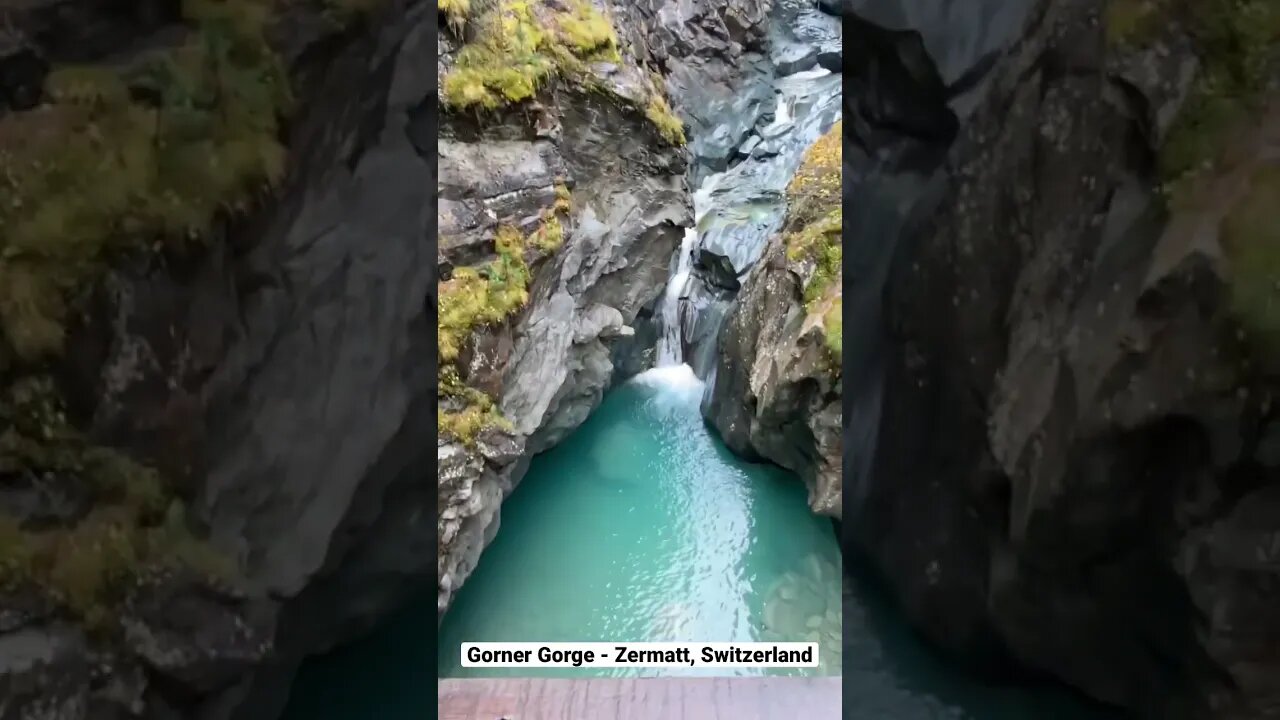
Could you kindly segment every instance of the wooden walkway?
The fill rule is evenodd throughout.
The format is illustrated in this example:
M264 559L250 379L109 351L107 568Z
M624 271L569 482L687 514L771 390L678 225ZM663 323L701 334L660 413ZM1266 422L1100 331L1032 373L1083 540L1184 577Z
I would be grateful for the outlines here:
M840 720L841 694L840 677L802 678L643 678L621 679L444 679L438 681L439 720Z

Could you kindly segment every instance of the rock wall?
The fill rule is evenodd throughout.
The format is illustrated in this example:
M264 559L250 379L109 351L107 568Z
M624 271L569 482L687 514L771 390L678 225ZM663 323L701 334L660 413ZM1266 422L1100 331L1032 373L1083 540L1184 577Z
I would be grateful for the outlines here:
M741 455L774 462L799 474L809 487L809 504L815 512L838 519L842 517L842 301L843 293L842 252L841 163L842 123L837 123L811 146L787 190L788 212L781 231L769 240L762 257L747 276L718 339L710 387L703 400L702 412L730 448Z
M667 91L681 114L696 98L679 95L682 84L697 76L698 89L727 97L741 71L734 62L762 39L768 4L742 2L726 4L653 3L621 4L611 8L620 39L621 62L592 66L593 81L605 85L607 92L564 85L537 99L536 111L520 106L478 123L463 113L442 118L440 197L441 266L449 271L487 258L495 229L505 224L536 226L540 209L554 203L557 183L565 185L573 196L563 248L534 263L527 304L506 322L476 329L462 358L464 383L490 391L509 427L485 427L471 445L443 433L438 445L440 518L438 611L441 617L498 529L501 503L523 476L529 457L552 446L584 421L612 384L652 362L652 310L666 283L671 257L691 220L686 148L666 143L643 111L649 93ZM666 82L652 87L649 73L665 71ZM442 33L441 48L453 42ZM452 63L447 52L441 67Z
M1174 128L1214 51L1196 45L1199 25L1165 7L1141 42L1125 42L1116 3L1063 0L1012 3L844 2L850 53L846 55L846 248L850 281L847 380L846 547L879 569L917 628L977 668L1029 670L1061 679L1087 694L1150 718L1268 718L1280 707L1275 499L1280 481L1271 448L1274 381L1259 338L1241 322L1238 286L1247 279L1226 234L1230 219L1276 158L1275 116L1268 111L1241 113L1222 159L1208 162L1179 200L1162 174Z

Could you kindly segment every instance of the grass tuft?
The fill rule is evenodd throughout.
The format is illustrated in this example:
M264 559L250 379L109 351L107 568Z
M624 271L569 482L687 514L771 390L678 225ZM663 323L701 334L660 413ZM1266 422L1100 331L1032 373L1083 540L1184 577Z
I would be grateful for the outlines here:
M686 141L683 123L674 113L664 97L655 90L645 110L646 117L658 130L662 137L672 145L677 146L684 145Z
M498 0L490 11L472 19L476 36L458 54L455 66L444 77L442 91L444 104L450 108L491 110L531 98L541 86L555 77L581 72L583 60L620 60L617 37L610 20L586 0L572 0L563 11L542 10L537 0ZM446 0L441 0L441 10L445 10Z

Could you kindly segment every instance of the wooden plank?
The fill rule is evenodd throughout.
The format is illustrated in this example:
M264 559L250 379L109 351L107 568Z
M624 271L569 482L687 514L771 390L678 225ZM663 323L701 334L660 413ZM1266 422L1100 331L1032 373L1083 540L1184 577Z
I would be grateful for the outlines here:
M438 680L439 720L839 720L841 707L841 681L839 677L795 678L768 677L764 678L704 678L550 679L538 678L446 679Z

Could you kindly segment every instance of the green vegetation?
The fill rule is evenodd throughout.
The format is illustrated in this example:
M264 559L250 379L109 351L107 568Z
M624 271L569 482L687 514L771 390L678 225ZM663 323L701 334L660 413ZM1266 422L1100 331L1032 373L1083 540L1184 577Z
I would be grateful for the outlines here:
M1222 223L1222 238L1224 250L1230 261L1230 305L1232 313L1262 356L1269 359L1280 359L1280 223L1276 223L1276 210L1280 205L1280 167L1272 166L1259 172L1254 178L1249 192Z
M490 396L462 383L454 367L446 367L440 374L440 396L459 409L447 409L443 407L438 409L438 433L453 437L467 445L473 444L481 431L490 428L496 428L510 432L513 428L508 420L503 416Z
M566 11L555 11L542 7L537 0L498 0L490 11L472 20L476 37L458 53L455 67L443 79L443 98L446 105L455 109L477 108L489 110L531 98L541 86L555 77L582 73L584 60L619 60L617 37L610 21L586 0L568 0ZM455 2L441 0L441 7L452 18L461 14L457 9L445 10Z
M234 578L234 566L189 533L179 508L158 473L135 462L119 452L93 444L70 425L52 379L32 375L12 383L0 405L0 474L47 483L86 482L94 510L85 518L67 527L24 529L10 516L0 514L0 590L38 592L93 631L110 632L115 609L146 573L166 568L193 570L213 582Z
M842 186L842 136L843 121L839 121L809 148L796 174L788 185L787 194L790 203L789 224L794 227L805 225L826 215L831 209L840 205Z
M504 418L491 397L462 381L455 363L466 343L478 328L503 322L527 303L531 273L526 254L531 251L539 255L550 255L562 246L565 237L561 216L568 217L572 204L571 195L564 183L557 183L555 204L543 211L541 224L526 237L515 227L501 226L494 237L496 259L478 268L457 268L450 279L439 284L438 342L439 388L438 432L471 445L481 430L491 427L510 429L510 423Z
M812 261L815 265L815 271L804 288L805 304L812 310L825 296L840 276L842 265L842 208L836 207L821 218L786 236L787 254L791 261Z
M1217 170L1232 137L1256 122L1261 109L1268 76L1268 65L1274 61L1277 42L1280 38L1280 3L1266 0L1149 0L1158 6L1151 17L1177 20L1191 33L1202 64L1201 71L1182 110L1160 151L1159 163L1166 190L1177 204L1194 200L1194 178Z
M673 145L677 146L684 145L686 141L683 123L675 115L665 99L656 89L645 110L646 117L653 123L663 138Z
M520 231L507 225L499 229L495 238L496 259L480 269L456 268L450 280L439 283L438 356L441 366L456 359L469 335L476 327L501 321L524 305L527 300L527 284L530 278L528 266L524 258L525 244Z
M51 103L34 111L9 115L0 121L0 194L7 200L0 204L0 325L6 345L20 360L32 362L60 352L70 295L92 281L113 253L146 250L165 240L181 240L201 235L219 212L244 210L257 194L281 179L286 154L278 139L278 118L290 102L284 71L263 37L268 5L252 1L186 0L184 12L197 28L190 41L147 66L131 83L149 89L159 100L153 105L132 99L125 78L104 69L70 67L54 71L47 82Z
M788 185L787 194L790 204L784 241L789 261L813 263L813 271L804 287L805 308L810 315L821 314L827 346L837 361L841 353L842 333L840 287L842 260L842 121L837 123L809 148L795 176Z
M842 355L842 297L836 297L823 317L823 322L827 347L832 354L838 368Z

